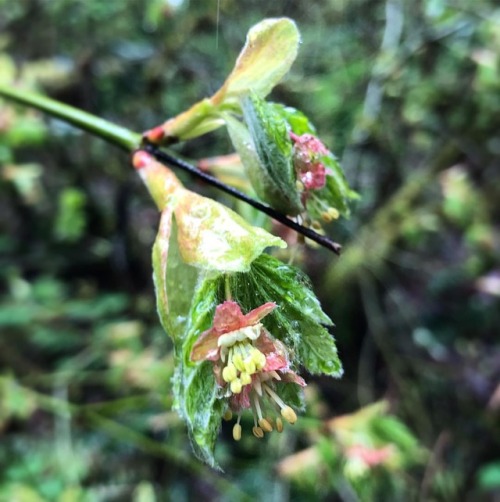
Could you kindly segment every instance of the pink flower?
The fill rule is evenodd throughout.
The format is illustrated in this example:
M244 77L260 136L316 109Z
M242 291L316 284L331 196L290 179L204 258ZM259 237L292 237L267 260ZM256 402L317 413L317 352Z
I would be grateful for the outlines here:
M238 441L241 437L240 417L243 410L251 408L254 416L253 434L257 437L263 437L264 433L273 431L272 419L262 412L270 408L274 410L279 409L282 417L292 424L297 420L296 414L290 406L286 405L274 390L276 384L282 382L292 382L302 386L306 385L304 380L290 369L290 365L287 348L283 343L275 339L269 334L260 321L277 307L275 303L269 302L243 315L239 305L233 301L226 301L217 306L212 327L201 334L192 349L191 360L196 362L206 360L214 362L214 371L218 385L225 389L231 410L238 413L238 420L233 429L233 437ZM280 433L283 427L281 417L277 417L275 427Z
M325 166L321 161L321 157L329 154L329 151L323 143L317 138L310 134L304 134L299 136L290 131L290 136L295 145L292 152L294 165L298 177L303 184L306 190L319 189L324 187L326 182L326 170Z

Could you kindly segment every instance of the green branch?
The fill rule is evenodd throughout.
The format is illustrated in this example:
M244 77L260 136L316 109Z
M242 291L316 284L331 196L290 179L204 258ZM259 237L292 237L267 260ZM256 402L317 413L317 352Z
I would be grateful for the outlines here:
M39 94L20 89L16 89L8 86L0 85L0 96L37 109L47 113L103 139L127 151L131 151L139 147L141 140L141 135L86 112L44 96Z

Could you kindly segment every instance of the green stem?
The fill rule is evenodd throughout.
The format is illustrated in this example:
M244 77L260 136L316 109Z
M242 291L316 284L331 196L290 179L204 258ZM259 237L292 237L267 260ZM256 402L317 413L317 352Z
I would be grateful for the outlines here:
M25 90L17 89L4 85L0 85L0 96L13 100L24 105L27 105L47 113L101 138L127 151L131 151L139 147L141 140L141 135L76 108L62 103L47 97L31 92Z

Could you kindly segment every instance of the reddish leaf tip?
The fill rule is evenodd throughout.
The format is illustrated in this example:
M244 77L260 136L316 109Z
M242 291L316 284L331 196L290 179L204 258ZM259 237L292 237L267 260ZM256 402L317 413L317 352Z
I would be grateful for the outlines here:
M146 152L141 150L134 152L132 159L132 165L133 163L134 168L138 170L143 168L150 164L153 160L153 158Z
M161 125L147 131L144 133L144 137L151 142L155 144L157 144L161 143L165 136L165 132L162 125L161 127Z

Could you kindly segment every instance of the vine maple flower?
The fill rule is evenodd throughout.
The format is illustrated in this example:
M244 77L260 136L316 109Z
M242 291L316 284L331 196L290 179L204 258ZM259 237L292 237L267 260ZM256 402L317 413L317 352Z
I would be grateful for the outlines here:
M326 167L321 161L321 157L329 154L329 151L323 143L312 134L302 134L300 136L290 131L290 137L294 144L292 155L295 169L298 177L306 190L319 189L324 187L326 182Z
M217 306L212 327L201 334L193 347L191 354L191 361L213 361L216 380L219 386L226 390L225 397L229 397L229 407L239 415L233 430L233 438L238 441L241 437L241 427L240 422L242 411L246 409L252 409L254 420L253 434L259 438L263 437L265 432L271 432L275 428L280 433L283 429L282 417L292 425L297 419L295 411L282 400L276 392L275 387L283 382L292 382L302 386L306 385L304 380L290 369L290 363L286 346L269 334L260 321L277 307L273 302L266 303L246 314L242 313L240 306L235 301L226 301ZM272 417L278 409L281 414L274 421Z

